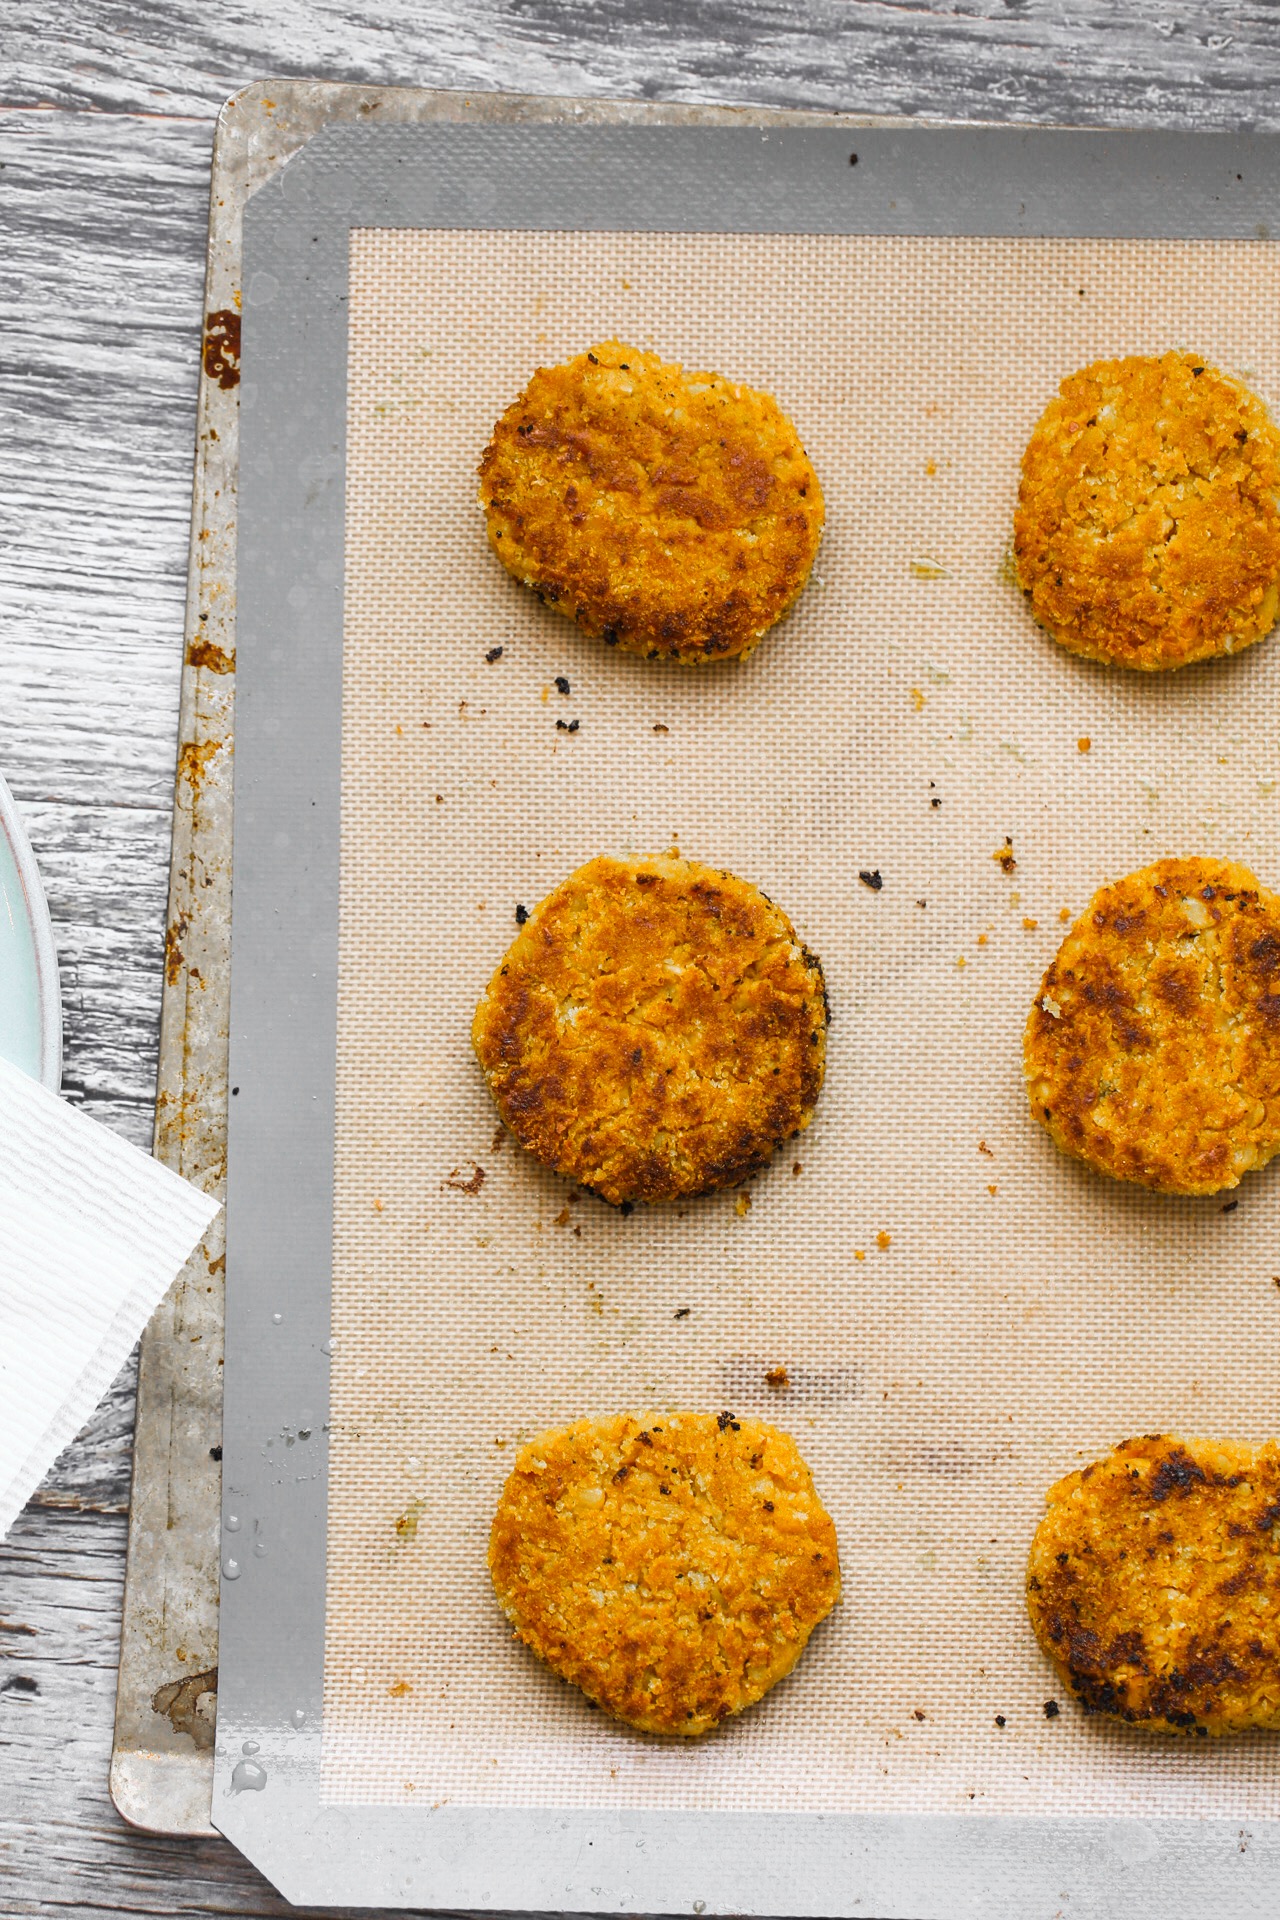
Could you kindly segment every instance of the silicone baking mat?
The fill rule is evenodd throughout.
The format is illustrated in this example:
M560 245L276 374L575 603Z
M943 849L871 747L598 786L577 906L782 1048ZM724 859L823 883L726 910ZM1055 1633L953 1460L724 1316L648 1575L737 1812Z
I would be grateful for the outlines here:
M1021 1587L1027 1542L1052 1479L1134 1430L1267 1437L1280 1387L1271 1174L1217 1199L1182 1202L1103 1182L1060 1156L1028 1116L1020 1072L1020 1031L1042 970L1097 883L1171 851L1229 852L1273 882L1280 869L1275 649L1162 677L1123 677L1066 655L1032 625L1006 553L1021 445L1063 373L1101 354L1192 348L1280 403L1280 255L1258 238L647 230L533 231L498 225L350 222L346 265L345 466L317 464L310 484L343 494L341 754L322 776L336 834L336 1026L326 1096L332 1128L331 1363L323 1660L322 1734L305 1767L316 1807L358 1834L376 1809L509 1823L515 1810L637 1831L636 1821L819 1818L1066 1832L1089 1817L1178 1846L1186 1820L1267 1824L1278 1810L1270 1741L1162 1742L1085 1718L1063 1697L1025 1622ZM468 1045L473 1004L516 929L515 915L595 851L644 854L672 845L762 885L824 960L833 1006L827 1081L813 1126L744 1190L623 1217L540 1169L504 1138ZM484 1570L488 1520L515 1447L541 1428L593 1412L682 1406L763 1415L796 1434L838 1527L847 1594L794 1673L764 1704L699 1744L658 1742L608 1724L511 1641ZM474 470L494 418L534 369L612 336L771 390L796 422L825 488L828 524L813 580L793 613L746 664L694 672L609 653L510 581L486 548ZM257 1737L226 1757L239 1806L275 1784ZM308 1410L274 1441L285 1452L320 1423ZM855 1910L823 1894L786 1910Z

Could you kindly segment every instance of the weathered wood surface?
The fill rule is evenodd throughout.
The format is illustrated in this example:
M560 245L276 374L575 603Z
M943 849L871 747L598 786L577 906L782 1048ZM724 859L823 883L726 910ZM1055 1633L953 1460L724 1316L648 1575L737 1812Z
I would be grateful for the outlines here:
M959 118L1200 128L1280 129L1280 4L1275 0L1078 0L701 0L388 0L371 10L340 0L277 0L223 12L154 0L126 9L92 0L9 0L0 37L0 146L3 486L0 490L0 766L20 801L46 878L64 970L68 1089L140 1145L150 1138L189 503L209 152L215 111L234 88L261 75L812 107ZM290 1911L229 1847L151 1840L122 1827L106 1794L128 1487L132 1380L127 1373L43 1486L0 1554L0 1914L275 1914Z

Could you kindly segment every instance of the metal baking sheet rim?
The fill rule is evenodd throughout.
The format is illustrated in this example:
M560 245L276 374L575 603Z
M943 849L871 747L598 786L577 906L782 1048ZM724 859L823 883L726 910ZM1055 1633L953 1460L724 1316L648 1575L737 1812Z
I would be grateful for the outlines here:
M609 1912L937 1916L980 1910L992 1920L1070 1913L1175 1920L1225 1904L1234 1916L1275 1913L1280 1822L1122 1818L751 1813L322 1805L319 1786L324 1637L327 1350L336 1038L346 241L354 225L502 225L735 231L1032 232L1266 238L1280 170L1280 142L1219 136L863 132L856 216L851 216L845 130L672 130L496 126L330 129L246 209L246 384L242 412L235 956L231 1015L232 1111L225 1496L270 1551L250 1558L240 1528L223 1536L223 1670L213 1820L294 1902ZM287 1472L271 1467L263 1433L293 1436ZM276 244L304 216L311 244L304 250ZM301 694L293 667L305 645L308 672Z

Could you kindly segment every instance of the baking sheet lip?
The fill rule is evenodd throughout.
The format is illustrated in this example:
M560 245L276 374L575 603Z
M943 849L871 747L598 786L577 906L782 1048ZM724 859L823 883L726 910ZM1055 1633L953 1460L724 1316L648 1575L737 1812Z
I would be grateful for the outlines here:
M245 432L253 450L243 466L237 801L270 813L272 828L297 827L299 838L284 866L236 832L237 958L241 974L232 1013L233 1079L269 1078L297 1102L270 1115L272 1134L251 1139L251 1101L233 1103L232 1164L258 1181L269 1257L246 1258L245 1273L260 1277L230 1296L228 1335L239 1367L228 1366L227 1485L282 1523L279 1549L223 1589L225 1665L213 1812L216 1825L287 1888L312 1871L320 1842L345 1849L355 1831L385 1834L411 1885L389 1889L389 1903L613 1910L640 1900L651 1912L668 1904L659 1880L629 1866L628 1898L601 1909L592 1889L552 1860L536 1880L529 1863L549 1833L584 1847L600 1834L599 1815L548 1809L319 1807L320 1704L323 1690L325 1450L319 1431L308 1444L308 1473L294 1476L292 1491L263 1467L262 1421L296 1420L300 1396L327 1404L327 1373L320 1332L295 1347L275 1348L265 1318L269 1286L303 1322L325 1324L331 1253L332 1069L336 1034L338 750L341 740L341 594L324 585L294 606L288 585L311 587L343 547L342 450L345 444L346 253L350 227L360 223L356 195L338 205L331 191L342 175L328 154L320 166L309 149L297 164L289 192L267 190L246 207ZM740 1835L724 1858L725 1888L707 1887L707 1907L738 1912L845 1913L846 1897L827 1901L820 1889L835 1867L822 1839L841 1834L866 1852L886 1837L909 1838L900 1884L915 1890L899 1914L922 1914L934 1883L921 1878L917 1839L952 1818L951 1840L960 1848L976 1817L988 1836L1029 1834L1060 1849L1055 1899L1064 1873L1084 1886L1093 1831L1150 1846L1151 1822L1071 1817L631 1812L616 1831L635 1834L637 1822L670 1855L672 1833L687 1823L695 1858L704 1862L730 1830ZM244 935L258 919L257 985L269 1002L280 956L259 937L262 926L280 926L305 960L292 975L295 1073L269 1070L255 1051ZM523 1878L495 1898L456 1877L449 1890L436 1880L411 1881L422 1865L423 1835L456 1829L498 1849ZM1163 1845L1149 1856L1167 1868L1171 1849L1199 1872L1222 1864L1222 1835L1241 1831L1231 1824L1155 1816ZM252 290L272 221L296 219L304 209L321 242L279 268L262 300ZM815 1841L807 1854L791 1856L785 1902L773 1895L771 1849L761 1843L777 1818ZM1150 1886L1094 1911L1175 1920L1194 1912L1179 1881L1154 1905ZM233 1769L245 1744L237 1729L259 1744L268 1791L232 1793ZM302 1245L298 1185L284 1189L281 1170L311 1183L314 1228L322 1215L324 1232ZM284 756L260 724L294 701ZM283 534L268 546L249 509L268 500ZM332 1905L342 1882L332 1862L308 1895ZM279 387L260 377L259 351L276 340ZM296 892L299 865L311 865L325 903ZM286 669L290 645L307 661L302 700ZM278 1157L300 1112L305 1122L292 1166ZM1251 1822L1280 1861L1280 1822ZM323 766L325 808L309 812L306 797ZM309 484L319 460L329 483L313 499ZM237 1234L239 1203L233 1176L228 1235ZM298 1737L284 1709L296 1704L305 1726ZM1023 1911L987 1900L987 1915ZM288 1232L281 1231L281 1190L286 1190ZM367 1885L348 1897L368 1905Z

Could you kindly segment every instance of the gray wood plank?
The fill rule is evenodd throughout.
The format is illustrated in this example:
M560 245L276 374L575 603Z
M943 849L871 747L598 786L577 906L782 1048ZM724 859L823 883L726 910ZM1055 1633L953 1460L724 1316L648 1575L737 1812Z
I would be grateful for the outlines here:
M406 84L625 95L686 101L713 99L954 117L1174 126L1273 126L1277 123L1275 10L1266 0L1153 1L1140 7L1127 0L909 0L475 0L392 0L371 10L344 0L278 0L250 9L192 11L182 0L149 0L127 11L81 0L27 0L22 25L10 27L5 99L95 110L205 115L239 83L270 75Z
M68 1089L139 1145L150 1139L182 616L211 122L226 95L257 75L765 104L1032 122L1275 129L1280 125L1280 18L1273 0L1156 0L1142 9L1120 0L784 0L391 0L372 11L345 0L269 0L254 9L193 11L183 0L142 0L128 10L91 0L13 0L6 13L0 92L0 189L6 229L0 268L5 485L0 504L0 762L23 807L49 889L65 979ZM132 1372L127 1368L82 1435L56 1465L0 1555L0 1913L277 1915L291 1912L229 1847L148 1839L121 1825L106 1794L127 1498Z

